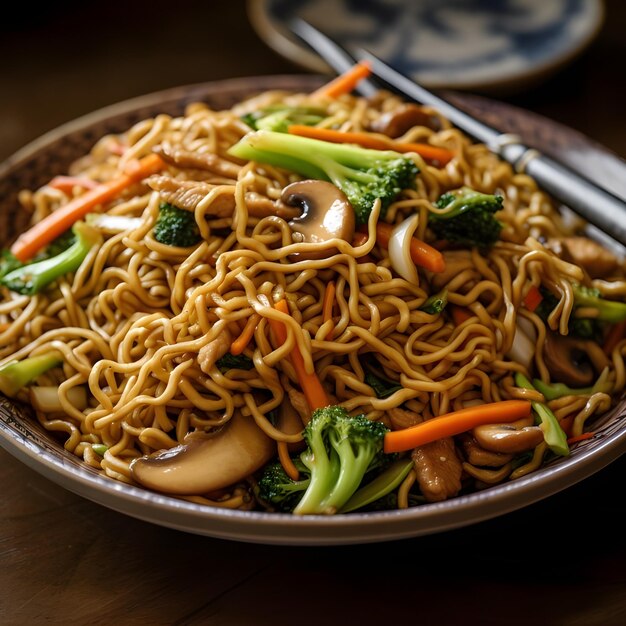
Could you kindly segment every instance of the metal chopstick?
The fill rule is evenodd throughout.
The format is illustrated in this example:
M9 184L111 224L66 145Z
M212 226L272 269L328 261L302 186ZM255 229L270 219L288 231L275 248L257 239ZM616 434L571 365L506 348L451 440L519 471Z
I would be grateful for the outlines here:
M497 130L471 116L394 69L367 50L356 50L356 58L329 37L303 20L297 19L291 25L294 32L323 58L338 72L343 72L358 59L368 59L372 65L373 74L396 91L413 100L434 107L460 129L478 141L486 144L489 148L515 167L533 177L543 189L614 240L626 246L626 203L620 198L551 158L523 144L520 138ZM370 92L374 84L366 85L366 91Z

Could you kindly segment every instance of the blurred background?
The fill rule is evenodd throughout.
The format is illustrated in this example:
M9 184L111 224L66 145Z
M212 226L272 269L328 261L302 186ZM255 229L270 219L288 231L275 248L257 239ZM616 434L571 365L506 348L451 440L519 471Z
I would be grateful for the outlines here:
M3 61L0 77L0 159L6 158L22 145L62 123L109 104L169 87L233 77L311 72L298 61L300 57L291 53L291 60L274 50L281 45L280 38L271 40L266 28L261 37L258 17L267 8L280 16L299 10L323 27L326 7L316 13L316 2L292 1L232 0L220 3L195 0L178 3L162 0L110 1L103 3L62 0L33 9L30 3L14 3L11 18L0 22L0 57ZM468 88L542 114L582 132L622 155L626 152L626 126L623 122L626 85L624 68L626 12L623 0L606 0L600 29L582 50L570 52L564 65L559 66L555 50L557 69L511 84ZM520 22L515 13L527 0L469 1L475 15L478 7L497 13L507 8L506 19ZM555 0L539 3L550 8L544 19L558 20L557 7L561 5L583 6L591 0ZM539 42L524 33L517 40L519 46L548 45L556 35L547 29ZM399 11L404 3L399 0L345 4L363 7L379 5ZM413 9L415 16L425 22L431 13ZM476 23L466 19L462 27L472 28ZM399 31L397 40L408 35ZM249 17L255 14L254 26Z

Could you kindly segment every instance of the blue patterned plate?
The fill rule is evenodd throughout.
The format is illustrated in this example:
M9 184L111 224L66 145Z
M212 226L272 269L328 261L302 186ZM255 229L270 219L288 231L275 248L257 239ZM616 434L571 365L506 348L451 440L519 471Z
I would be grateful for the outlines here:
M291 60L317 72L328 72L326 64L288 32L287 24L291 17L301 17L349 48L358 46L367 48L399 70L429 87L444 87L460 89L521 88L529 80L547 76L580 53L591 41L598 31L604 16L603 3L599 0L248 0L248 12L253 26L268 45Z

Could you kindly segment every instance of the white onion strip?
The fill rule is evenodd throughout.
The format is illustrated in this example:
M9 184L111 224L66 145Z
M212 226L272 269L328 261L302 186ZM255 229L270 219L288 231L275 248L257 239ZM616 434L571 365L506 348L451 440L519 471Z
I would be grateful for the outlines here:
M417 270L410 253L410 243L419 222L419 214L416 213L394 227L390 236L388 247L389 256L393 269L404 279L416 285L419 285L419 278Z

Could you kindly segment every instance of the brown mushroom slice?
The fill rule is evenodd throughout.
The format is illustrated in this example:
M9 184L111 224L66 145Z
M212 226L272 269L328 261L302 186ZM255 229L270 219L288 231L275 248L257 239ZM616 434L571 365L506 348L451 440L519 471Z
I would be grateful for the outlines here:
M130 464L131 476L136 482L147 488L164 493L180 495L196 495L210 492L227 487L249 476L268 462L276 453L275 441L266 435L256 424L252 417L245 417L236 412L227 424L215 434L191 434L186 437L185 443L174 448L136 459Z
M421 106L411 103L401 105L394 109L383 114L375 121L371 125L372 130L386 135L391 138L395 138L399 137L415 126L425 126L434 130L439 130L439 126L437 118L425 111Z
M281 197L281 201L288 206L298 206L302 212L299 217L294 218L288 222L294 234L294 240L303 243L321 243L334 239L341 239L351 243L355 228L355 217L353 208L344 193L332 183L319 180L305 180L292 183L284 188ZM314 259L327 258L338 252L335 248L328 248L323 250L315 251L299 252L292 255L293 259Z
M480 446L486 450L503 454L514 454L533 449L544 440L544 436L543 432L539 426L520 426L515 423L503 423L499 424L491 424L475 427L472 431L473 437Z
M584 387L590 385L594 379L594 369L588 359L590 358L596 368L601 371L604 360L598 353L595 346L602 352L595 342L586 340L579 340L552 332L547 332L544 348L544 359L549 370L551 379L575 387Z

